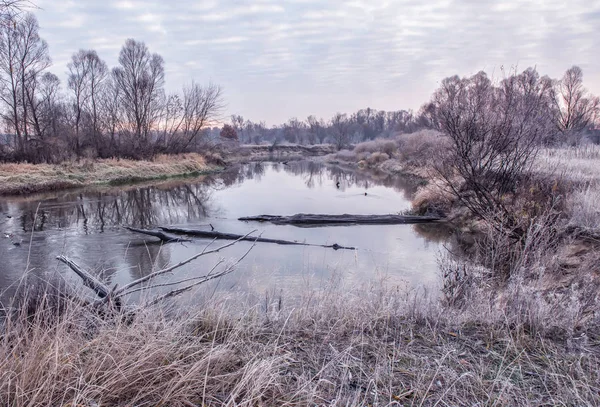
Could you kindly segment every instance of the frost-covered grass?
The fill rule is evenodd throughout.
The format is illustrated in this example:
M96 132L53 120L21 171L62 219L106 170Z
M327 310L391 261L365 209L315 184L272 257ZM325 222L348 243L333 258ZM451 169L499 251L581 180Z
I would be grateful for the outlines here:
M0 164L0 195L15 194L25 194L35 192L42 192L98 184L120 184L180 176L199 174L215 168L207 164L205 159L202 155L190 153L179 155L159 155L153 161L133 160L120 159L82 160L78 162L67 162L60 164L40 164L14 163Z
M438 406L442 405L465 406L599 405L600 401L600 359L593 332L555 335L556 326L561 324L551 308L535 307L529 295L493 312L485 303L474 302L460 312L423 299L422 293L405 293L378 283L352 288L336 282L305 293L295 305L266 307L228 296L170 314L155 308L140 311L134 319L102 318L84 313L80 304L62 298L63 305L57 309L56 291L37 292L35 312L17 313L7 320L0 339L0 404L16 407L38 405L87 406L155 405L174 406L366 406Z

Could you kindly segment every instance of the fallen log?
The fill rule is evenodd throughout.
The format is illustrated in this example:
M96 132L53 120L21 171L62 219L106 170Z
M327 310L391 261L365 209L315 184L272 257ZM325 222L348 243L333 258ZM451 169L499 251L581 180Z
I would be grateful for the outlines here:
M225 233L214 231L205 231L193 229L176 228L168 227L159 227L159 229L169 233L191 236L201 238L223 240L242 240L263 243L270 243L282 245L293 245L308 246L328 248L332 248L335 250L345 249L346 250L355 250L355 247L345 247L337 244L329 245L324 245L312 244L295 241L291 241L258 237L245 237L241 235L229 233Z
M290 216L283 216L265 215L245 217L239 218L240 221L248 221L269 222L278 225L289 225L309 227L313 226L351 225L382 225L405 224L411 224L430 223L442 220L443 219L438 217L424 216L396 215L392 214L384 215L352 215L348 214L336 215L314 214L298 214Z
M167 243L176 242L189 242L192 240L183 238L176 236L170 235L162 231L152 230L141 229L132 227L124 226L124 228L132 232L143 234L151 236L158 238L163 242Z
M159 296L144 305L146 307L154 305L164 300L180 294L208 281L216 279L234 271L235 267L243 260L254 247L254 243L236 262L227 265L222 271L217 269L225 263L224 259L219 260L207 274L190 277L180 280L158 283L151 285L145 285L160 275L171 273L200 257L205 256L219 252L236 244L240 241L249 238L253 231L236 240L209 250L210 243L200 252L176 264L151 273L129 283L122 287L115 285L112 290L90 273L70 259L62 255L56 258L67 265L83 280L83 284L93 290L99 298L96 302L79 301L98 311L101 316L113 315L113 311L121 312L124 304L123 297L136 292L149 290L154 288L178 285L188 283L188 285ZM135 310L126 310L124 316L127 321L132 321L136 314Z
M110 289L89 272L85 270L70 259L63 255L59 255L61 256L57 256L57 260L61 261L71 268L82 280L84 285L90 288L101 298L107 297L110 293Z

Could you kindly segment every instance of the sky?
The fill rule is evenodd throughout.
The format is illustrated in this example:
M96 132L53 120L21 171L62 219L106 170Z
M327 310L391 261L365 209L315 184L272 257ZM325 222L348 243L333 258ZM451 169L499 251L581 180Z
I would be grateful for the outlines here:
M35 0L41 35L49 43L53 64L50 70L64 80L71 55L79 49L95 49L110 66L116 66L119 51L127 38L144 41L151 51L158 53L165 59L167 91L178 91L186 82L215 83L223 87L226 105L224 115L239 114L254 121L264 120L270 125L281 123L292 117L304 119L309 115L328 118L337 112L350 113L365 107L383 110L418 109L431 95L443 78L453 75L469 76L483 69L495 78L502 78L503 72L535 66L540 73L559 78L572 64L583 68L585 86L596 95L600 95L600 0L546 0L524 1L460 0L258 0L254 1L168 0Z

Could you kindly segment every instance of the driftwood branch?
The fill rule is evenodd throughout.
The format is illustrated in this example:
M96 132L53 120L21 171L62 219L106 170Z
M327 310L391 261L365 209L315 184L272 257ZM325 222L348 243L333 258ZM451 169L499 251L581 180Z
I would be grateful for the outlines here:
M263 238L261 237L257 238L244 236L236 234L211 231L205 231L193 229L176 228L168 227L160 227L161 230L171 233L203 238L223 240L241 240L262 243L270 243L282 245L291 245L308 246L330 248L337 250L341 249L354 250L356 249L353 247L345 247L337 244L329 245L322 245L276 239Z
M158 238L163 242L167 243L176 242L188 242L192 240L187 239L176 236L170 235L162 231L152 230L141 229L132 227L124 226L124 228L132 232L143 234Z
M202 256L218 252L224 249L232 246L242 240L253 240L247 237L256 231L252 231L244 236L241 236L234 241L212 250L207 250L213 242L209 243L201 252L181 262L169 267L154 272L148 275L134 281L116 290L114 294L117 295L121 295L133 287L146 282L160 275L169 273Z
M106 285L101 282L94 276L90 273L82 268L73 261L62 255L57 257L57 260L61 261L67 265L83 280L83 284L88 287L92 289L100 298L104 298L108 297L111 291Z
M159 270L119 288L116 285L112 290L87 271L78 265L73 261L62 255L57 257L58 260L68 265L83 281L84 285L94 290L100 299L91 304L95 308L112 305L117 311L121 310L123 296L131 294L135 292L158 287L168 286L186 283L193 281L195 282L181 288L176 289L158 297L144 306L153 305L163 300L177 295L189 290L194 287L232 272L235 266L244 259L254 246L254 244L236 261L218 273L213 273L224 261L223 259L219 260L211 270L206 274L202 276L194 277L168 283L157 284L147 287L143 287L133 288L162 275L174 271L179 268L202 256L218 252L224 249L232 246L242 240L241 238L236 240L211 250L208 249L216 239L211 242L199 253L185 260L167 268ZM253 231L242 237L247 238Z
M352 215L348 214L338 215L314 214L298 214L290 216L285 216L265 215L245 217L239 218L240 221L248 221L269 222L278 225L290 225L308 227L342 225L382 225L405 224L430 223L442 220L443 219L438 217L424 216L395 215L394 214L382 215Z
M148 290L156 288L167 287L181 284L186 283L193 281L205 279L210 276L211 276L214 271L226 260L222 259L217 262L209 272L205 275L192 277L177 281L162 283L155 284L150 286L144 286L132 289L123 293L122 295L129 295L141 291Z
M152 301L146 304L146 306L151 306L156 304L171 297L178 295L195 287L199 285L207 282L214 279L219 278L232 272L235 268L249 253L254 247L256 244L255 242L238 260L228 266L222 271L215 274L211 274L221 262L216 265L205 277L205 278L201 280L182 288L177 289L156 298Z

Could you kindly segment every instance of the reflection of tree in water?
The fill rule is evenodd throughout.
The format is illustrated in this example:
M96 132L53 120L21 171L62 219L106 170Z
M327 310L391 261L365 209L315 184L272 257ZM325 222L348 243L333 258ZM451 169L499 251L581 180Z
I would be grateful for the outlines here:
M266 166L267 164L261 162L252 163L243 165L235 165L229 168L225 171L219 174L218 178L215 178L215 182L212 186L213 189L222 190L232 186L242 184L244 181L254 179L260 181L265 172Z
M365 171L355 171L340 167L307 161L300 161L296 162L292 162L287 165L274 165L273 168L278 168L296 176L300 176L304 177L307 187L312 188L316 185L322 186L326 179L334 188L339 182L339 189L343 191L347 188L352 187L362 187L366 189L373 185L379 185L394 189L395 191L403 193L405 199L410 200L416 191L417 187L416 183L412 180L399 176L381 172Z
M210 211L209 206L211 191L210 182L204 182L199 184L164 187L153 186L114 192L105 192L99 191L65 196L46 201L38 208L36 202L22 202L20 210L21 214L20 223L23 231L40 231L49 225L54 228L79 227L84 233L93 232L103 232L106 227L112 227L125 224L140 227L145 227L159 224L192 221L207 217Z
M448 243L453 244L454 242L450 238L455 235L455 230L451 227L443 223L432 223L428 224L418 224L412 225L413 229L419 235L424 238L429 242L440 243Z

